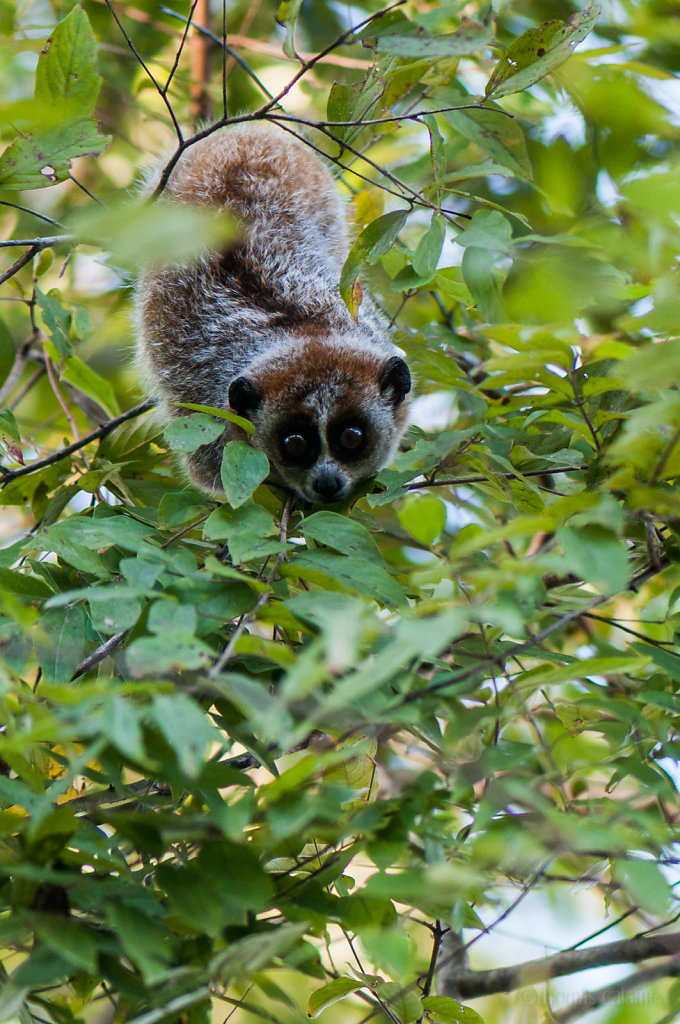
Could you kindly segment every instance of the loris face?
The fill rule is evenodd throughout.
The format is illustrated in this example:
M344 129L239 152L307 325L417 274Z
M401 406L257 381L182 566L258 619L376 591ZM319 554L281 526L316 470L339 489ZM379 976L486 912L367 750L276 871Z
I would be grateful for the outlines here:
M250 442L265 452L269 458L273 479L283 484L311 503L329 503L345 499L358 484L374 475L392 459L406 424L407 406L405 399L412 385L408 368L400 357L349 353L328 362L328 353L311 368L306 357L305 364L259 371L251 376L240 376L229 386L229 402L234 411L250 419L256 428Z

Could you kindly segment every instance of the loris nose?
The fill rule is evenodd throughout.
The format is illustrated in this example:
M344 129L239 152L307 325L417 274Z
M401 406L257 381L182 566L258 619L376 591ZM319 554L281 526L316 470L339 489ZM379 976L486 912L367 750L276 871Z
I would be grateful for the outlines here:
M322 470L314 481L313 486L314 491L327 500L333 500L338 494L342 487L343 482L340 476L330 470Z

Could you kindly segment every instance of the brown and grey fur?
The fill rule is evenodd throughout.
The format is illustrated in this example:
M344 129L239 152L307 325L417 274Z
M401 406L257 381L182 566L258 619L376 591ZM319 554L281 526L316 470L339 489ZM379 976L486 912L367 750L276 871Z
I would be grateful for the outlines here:
M229 210L243 222L240 243L224 252L211 254L192 265L150 270L140 282L137 299L140 359L151 391L160 401L161 413L166 419L183 412L172 403L193 402L233 410L254 422L251 443L268 454L273 478L311 502L340 500L391 461L406 424L409 374L370 299L363 301L355 324L338 290L341 269L349 249L345 214L328 170L308 147L271 125L240 125L221 129L186 150L173 170L166 192L171 200ZM195 483L213 493L220 491L220 467L224 442L245 434L229 423L223 437L189 456L187 469ZM281 440L312 437L305 466L287 457ZM359 451L347 452L341 440L360 436L364 437Z

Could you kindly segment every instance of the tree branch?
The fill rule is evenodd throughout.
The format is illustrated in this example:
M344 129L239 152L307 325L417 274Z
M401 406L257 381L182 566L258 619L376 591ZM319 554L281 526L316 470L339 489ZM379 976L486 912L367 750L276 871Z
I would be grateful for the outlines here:
M597 967L619 964L635 963L656 957L678 956L680 952L680 933L671 933L666 935L635 937L585 949L563 951L555 955L513 966L486 971L465 971L453 973L452 980L464 1000L508 991Z
M546 476L574 472L581 472L588 469L587 464L578 466L556 467L549 467L541 469L523 471L519 469L514 473L490 474L490 476L478 475L464 476L411 483L403 486L405 490L416 490L430 487L449 486L461 486L470 484L487 482L495 476L499 476L504 479L519 479L523 477Z
M614 1001L623 1002L626 994L636 989L665 977L676 975L680 973L680 964L676 957L670 961L666 961L641 970L621 980L596 990L586 991L561 1011L551 1015L551 1024L567 1024L574 1020L579 1020L585 1013Z
M54 464L64 458L94 441L104 437L121 424L152 409L156 403L154 399L149 399L139 404L117 417L102 424L95 430L71 444L62 448L46 457L16 469L8 470L0 466L0 472L3 476L0 480L0 487L18 478Z

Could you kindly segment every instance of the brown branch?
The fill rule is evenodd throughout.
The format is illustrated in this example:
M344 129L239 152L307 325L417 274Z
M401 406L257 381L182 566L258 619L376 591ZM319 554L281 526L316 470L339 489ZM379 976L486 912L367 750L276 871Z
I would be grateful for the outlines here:
M5 401L12 391L15 385L18 381L26 364L31 357L31 351L32 345L38 340L38 332L34 331L20 346L16 353L13 365L8 376L0 390L0 405Z
M54 464L62 459L86 446L93 441L103 438L119 425L152 409L156 405L155 400L151 399L139 404L117 417L102 424L95 430L71 444L60 449L49 456L31 463L25 466L10 470L0 467L1 478L0 483L1 487L13 480Z
M207 86L210 79L210 42L209 35L195 30L190 42L191 66L191 82L190 87L191 113L194 124L198 124L211 116L211 100ZM192 9L192 14L195 6L197 21L202 25L207 26L210 14L208 0L195 0Z
M316 121L292 115L275 113L267 115L267 119L273 121L285 121L303 124L307 127L320 129L339 127L362 127L414 120L418 121L422 117L432 114L444 113L463 110L487 110L513 118L513 114L500 108L490 108L479 103L463 105L448 106L431 110L418 111L379 118L357 118L347 121Z
M38 247L33 245L16 260L0 277L0 285L4 283L11 278L28 263L32 260L39 250Z
M621 980L596 990L587 991L583 993L560 1012L552 1013L550 1020L552 1024L568 1024L572 1021L581 1019L583 1014L614 1001L623 1001L626 994L636 989L665 977L674 976L680 973L680 964L676 957L670 961L666 961L641 970Z
M463 971L455 973L451 976L464 1000L508 991L597 967L619 964L635 963L661 956L676 956L680 954L680 933L671 933L666 935L635 937L585 949L565 951L543 958L508 967L485 971Z

